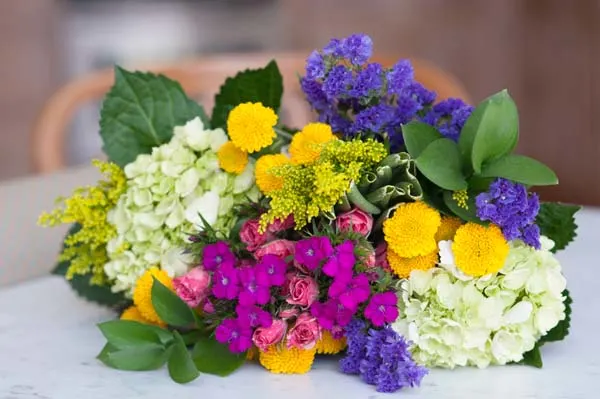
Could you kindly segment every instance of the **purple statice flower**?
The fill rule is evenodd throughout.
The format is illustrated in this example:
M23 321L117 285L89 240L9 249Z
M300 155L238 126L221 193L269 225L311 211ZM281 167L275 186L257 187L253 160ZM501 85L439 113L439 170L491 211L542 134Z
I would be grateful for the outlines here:
M323 54L331 56L336 57L338 58L343 56L343 51L342 40L341 40L337 38L332 38L328 44L323 48Z
M347 240L335 247L333 255L327 260L323 266L323 273L331 277L335 277L341 274L352 276L352 270L356 262L356 257L354 253L354 245L351 240Z
M425 107L430 106L433 104L436 98L436 92L426 89L421 83L414 81L407 85L403 93L403 95L407 96L415 100L420 106L419 110Z
M442 135L457 142L464 125L475 107L464 103L462 100L454 98L449 98L434 105L428 113L423 117L423 121L437 128Z
M215 329L215 337L218 342L229 345L229 350L234 353L243 353L252 347L252 329L248 326L244 325L236 319L229 318L223 320L221 324Z
M285 275L287 267L287 263L282 259L276 255L271 254L267 254L261 258L260 262L257 264L256 268L262 273L266 274L268 278L269 284L272 286L282 286L285 282Z
M213 281L212 292L215 297L221 299L227 299L231 300L236 298L239 292L239 281L238 270L233 266L228 264L224 264L217 269L213 276Z
M255 304L264 305L268 303L271 298L269 277L267 273L257 267L244 267L239 269L240 292L238 298L241 305L246 306L250 306Z
M314 270L320 266L321 262L330 257L333 253L333 248L330 239L327 237L319 237L316 236L298 241L295 246L295 261L310 271Z
M387 104L382 103L364 109L357 114L351 130L356 134L373 132L374 133L379 134L383 133L385 126L394 118L394 108Z
M220 241L214 244L210 244L206 245L203 249L203 253L202 260L204 268L209 271L213 271L218 268L224 265L234 266L236 259L234 255L230 249L227 243L223 241Z
M306 61L306 78L313 80L323 78L325 74L325 62L321 54L317 51L313 51L308 57Z
M301 87L305 95L308 102L313 109L320 112L327 110L330 104L320 82L303 77L300 81Z
M236 312L238 317L238 321L241 325L246 326L253 328L261 327L266 328L270 327L273 321L272 317L270 313L257 306L253 305L249 306L244 306L239 303L236 307Z
M348 374L360 374L360 364L366 353L366 347L367 337L365 331L365 322L355 318L344 328L347 344L346 356L340 360L340 368L343 373Z
M358 73L349 92L350 96L359 99L366 99L379 93L383 85L383 67L378 63L370 63Z
M340 97L348 94L348 90L352 83L353 78L352 73L345 65L338 65L333 67L325 79L322 87L325 94L330 101L334 100Z
M392 323L397 319L399 314L397 304L398 300L395 293L388 290L387 292L375 294L371 299L364 312L366 318L375 326L380 327L388 323Z
M328 292L329 297L336 299L346 308L356 310L358 305L368 300L371 292L369 280L366 274L360 274L352 278L343 277L334 279L333 283L330 286Z
M341 51L343 57L350 61L351 64L356 65L361 65L367 62L371 56L373 51L373 41L368 35L362 34L353 34L342 40Z
M351 130L352 122L346 117L340 114L336 108L330 108L318 114L318 121L329 124L331 127L333 132L337 133L341 133L345 135L352 134Z
M410 61L406 59L405 60L401 60L396 63L387 74L387 90L389 95L400 95L405 87L414 81L414 70Z
M504 236L508 241L518 239L523 240L526 244L538 249L540 248L540 234L539 227L534 223L540 207L539 198L536 193L528 194L527 189L524 185L501 178L499 178L490 184L489 190L476 196L477 216L484 221L489 221L497 225L502 231Z

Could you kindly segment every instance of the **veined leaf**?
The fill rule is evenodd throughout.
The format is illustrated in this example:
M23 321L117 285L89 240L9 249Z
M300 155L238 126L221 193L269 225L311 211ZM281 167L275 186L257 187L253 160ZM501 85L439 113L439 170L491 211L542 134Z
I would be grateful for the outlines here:
M422 122L414 121L402 126L402 132L406 148L413 159L418 157L428 145L434 141L444 137L432 126Z
M173 292L163 285L160 281L155 278L153 282L151 293L152 299L152 303L157 314L163 321L172 326L185 327L195 322L195 318L192 309Z
M102 333L110 344L119 349L123 349L135 346L154 345L166 345L173 341L173 335L168 331L159 327L128 320L113 320L108 322L100 323L98 326Z
M558 184L558 179L555 173L548 167L535 159L520 155L511 154L502 157L483 166L480 177L502 177L520 183L527 185L534 186L553 185Z
M558 203L542 203L536 219L536 223L539 227L542 234L553 240L555 244L551 251L555 252L566 248L569 243L575 239L577 226L575 222L574 214L582 208L576 205L569 205Z
M192 352L192 357L197 369L201 372L222 376L226 376L232 373L240 367L245 362L246 358L245 353L241 354L235 354L229 351L228 347L218 342L213 338L204 336L199 339Z
M196 367L189 352L186 347L182 338L176 330L174 333L175 338L175 342L172 347L172 351L168 361L168 368L170 376L175 382L183 384L194 380L199 376L199 372Z
M458 146L452 140L445 138L441 138L430 143L415 160L417 167L421 173L436 185L447 190L454 190L452 191L462 190L467 188L467 182L463 174Z

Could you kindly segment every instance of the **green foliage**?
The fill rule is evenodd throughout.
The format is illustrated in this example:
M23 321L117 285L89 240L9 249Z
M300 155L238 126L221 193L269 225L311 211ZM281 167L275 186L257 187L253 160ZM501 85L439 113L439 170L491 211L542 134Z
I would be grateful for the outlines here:
M569 205L558 203L550 203L546 202L541 204L540 210L537 216L536 223L540 227L541 233L554 241L555 245L552 250L554 252L566 248L569 243L575 239L577 226L574 217L575 213L582 208L576 205Z
M543 363L540 348L541 346L539 342L535 344L533 349L523 354L523 359L518 363L521 364L531 366L538 368L543 368Z
M283 90L283 81L278 67L275 61L271 61L266 67L253 70L247 70L240 72L232 78L228 78L221 87L219 92L215 98L215 105L213 109L211 121L214 128L225 128L229 112L236 106L242 103L249 102L261 102L264 106L272 108L277 113L280 107Z
M151 295L153 307L160 318L169 325L173 326L184 327L188 326L195 322L194 311L173 292L163 285L160 281L155 278L152 287Z
M553 185L558 184L558 179L555 173L546 165L536 160L526 156L510 154L502 157L483 166L481 177L500 177L508 179L518 183L532 186Z
M225 376L229 375L239 368L245 361L246 357L246 353L238 354L231 353L228 348L211 337L202 337L197 342L192 352L192 357L197 369L202 372L221 376Z
M476 212L475 195L469 192L468 194L469 196L467 200L467 207L466 209L458 205L458 204L452 195L452 192L448 191L444 191L443 195L443 199L445 204L452 213L463 220L469 222L473 222L481 224L486 224L477 217Z
M151 344L120 349L109 343L107 343L100 353L97 358L106 365L115 369L131 371L145 371L158 369L164 365L170 353L161 346L155 344Z
M145 343L154 343L162 345L167 345L173 341L173 335L165 329L158 327L128 320L114 320L106 322L97 325L109 343L118 348L123 348L133 346L141 345Z
M443 137L437 130L437 129L430 125L422 122L418 122L414 121L402 126L402 132L405 145L408 152L413 158L417 158L432 142Z
M196 117L200 117L206 126L208 119L202 107L187 97L180 84L162 75L157 75L149 73L130 72L116 66L115 71L115 83L105 98L102 107L100 118L100 133L103 140L103 148L109 159L122 167L133 161L139 154L151 152L152 148L170 141L175 126L182 125Z
M180 334L176 331L174 331L175 342L172 347L172 352L168 361L168 366L169 374L174 381L183 384L192 381L198 377L200 373L196 367L188 350Z
M419 170L431 181L441 188L448 190L462 190L467 189L467 182L463 174L459 149L456 143L449 139L445 138L441 138L430 143L420 154L416 159L416 164Z

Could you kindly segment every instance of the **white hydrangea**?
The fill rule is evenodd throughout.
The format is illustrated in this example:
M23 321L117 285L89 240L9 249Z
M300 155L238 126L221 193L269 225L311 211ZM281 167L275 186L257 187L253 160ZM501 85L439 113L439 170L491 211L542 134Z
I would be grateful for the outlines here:
M440 265L427 271L412 271L409 279L403 282L402 297L400 301L401 317L393 326L396 331L412 341L412 352L416 361L431 367L477 366L482 368L492 364L504 364L521 360L524 353L532 349L538 339L565 318L564 298L562 294L567 282L561 272L561 266L550 250L555 243L545 237L541 237L542 249L536 250L518 241L510 242L510 250L505 265L497 274L474 278L465 275L456 268L451 249L451 242L440 242Z
M209 130L205 129L200 119L196 118L185 125L175 128L172 140L168 143L153 149L152 153L139 155L136 160L124 168L128 183L128 188L108 216L108 221L116 227L117 236L106 245L110 260L105 266L106 275L114 281L112 289L130 294L137 279L150 267L158 265L172 276L184 275L193 260L182 251L189 234L202 230L203 224L200 215L215 228L230 229L236 222L232 209L234 205L243 202L248 198L257 199L260 194L254 183L254 163L250 161L241 175L233 175L220 170L216 152L228 139L223 129Z

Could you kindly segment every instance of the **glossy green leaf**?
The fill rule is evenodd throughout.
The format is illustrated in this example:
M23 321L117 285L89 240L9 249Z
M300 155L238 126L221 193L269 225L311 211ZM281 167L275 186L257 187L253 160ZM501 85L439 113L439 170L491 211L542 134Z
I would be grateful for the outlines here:
M484 166L481 172L481 177L502 177L520 183L531 186L553 185L558 184L558 179L555 173L548 167L535 159L520 155L510 154L489 163Z
M221 376L225 376L229 375L242 366L246 359L246 354L235 354L229 351L228 347L218 342L212 337L201 337L196 344L192 352L193 361L200 372Z
M453 214L463 220L480 224L488 224L482 221L478 218L476 213L475 194L469 192L469 197L467 200L467 207L466 209L458 205L458 203L452 198L453 193L449 191L445 191L443 195L443 199L445 204L450 210Z
M132 371L144 371L158 369L164 365L169 355L170 351L164 348L164 346L157 344L151 344L140 346L132 346L122 349L116 347L108 342L97 357L97 358L108 366L116 369Z
M405 145L408 152L412 158L417 158L423 151L426 147L434 141L443 137L434 127L426 123L413 121L402 126L402 132Z
M103 148L109 159L122 167L135 160L139 154L151 152L152 148L168 142L172 137L174 127L182 125L199 116L208 127L208 119L202 107L186 96L179 83L164 76L148 73L130 72L116 66L115 71L115 83L105 98L100 115L100 132L103 142Z
M447 190L454 190L452 191L462 190L467 188L467 183L463 174L458 146L452 140L445 138L441 138L430 143L415 160L418 170L432 182L438 186Z
M542 368L543 366L542 358L540 349L540 345L536 344L532 350L525 353L523 359L518 363L531 366L538 368Z
M510 153L516 146L518 139L518 112L514 102L506 90L504 90L491 96L478 105L466 122L461 132L459 140L459 146L462 158L476 173L480 173L482 164Z
M134 346L141 346L151 344L168 345L173 339L173 335L168 331L159 327L128 320L114 320L101 323L98 326L102 333L110 344L117 348L122 349Z
M168 366L169 374L174 381L183 384L192 381L198 377L199 373L185 344L182 338L176 330L174 333L175 338L175 342L172 347L172 351L168 361Z
M169 325L174 326L183 327L188 326L196 321L192 309L184 302L172 291L166 287L158 280L154 279L151 292L153 305L155 310L160 318Z
M280 107L283 90L283 82L281 74L275 61L271 61L266 67L258 69L242 71L233 77L227 79L216 96L211 121L214 128L220 127L225 128L229 112L236 106L245 102L260 102L265 106L273 109L277 113Z
M540 227L541 234L553 240L555 244L551 251L555 252L566 248L570 242L574 240L577 235L577 226L575 222L575 213L582 208L576 205L569 205L558 203L542 203L536 219L536 224Z

